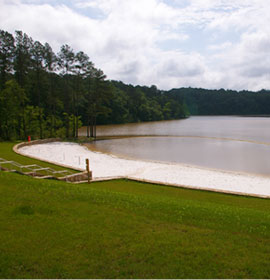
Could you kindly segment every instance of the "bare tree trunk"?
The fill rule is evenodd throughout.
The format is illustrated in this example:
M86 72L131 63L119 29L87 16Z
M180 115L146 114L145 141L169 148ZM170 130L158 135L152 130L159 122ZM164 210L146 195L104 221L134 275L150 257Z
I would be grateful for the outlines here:
M89 121L90 123L89 118L89 114L87 117L87 138L91 137L90 136L89 133L90 133L89 129L90 127Z
M27 132L25 119L25 115L24 106L23 109L23 127L24 139L28 138L27 137Z
M5 140L10 140L10 137L9 134L10 136L9 129L10 131L9 126L10 128L7 117L5 120L5 128L6 126L5 133Z
M74 117L76 118L75 121L75 138L78 138L78 116Z
M54 97L53 99L54 94L53 89L53 78L51 74L50 77L50 94L52 99L53 100L49 102L52 102L51 107L52 116L51 119L51 137L55 137L56 135L56 117L55 119L56 113L56 100L54 103Z
M93 137L93 116L91 116L90 130L90 137Z
M22 138L21 131L21 118L19 115L18 119L18 123L16 128L16 132L20 139ZM7 127L8 129L8 126Z
M66 120L66 138L69 138L69 127L70 129L69 124L69 116L67 113Z
M93 126L95 127L93 127L94 133L93 132L94 136L93 134L94 138L95 140L96 138L96 115L94 118L94 122Z
M40 102L41 104L41 87L40 83L41 85L40 78L40 72L41 71L37 70L37 74L36 79L37 79L36 90L38 94L38 99L39 115L39 121L40 139L44 138L43 137L42 119L42 112Z
M75 127L76 125L75 130L75 137L78 138L78 132L79 126L78 128L79 124L79 120L78 111L76 113L76 122Z
M50 138L54 137L53 136L53 115L50 116L51 121L50 128Z
M53 137L57 136L56 135L56 118L55 115L56 117L56 112L55 103L53 105Z
M40 139L44 138L43 137L43 133L42 120L42 111L40 107L39 108L39 120L40 134Z

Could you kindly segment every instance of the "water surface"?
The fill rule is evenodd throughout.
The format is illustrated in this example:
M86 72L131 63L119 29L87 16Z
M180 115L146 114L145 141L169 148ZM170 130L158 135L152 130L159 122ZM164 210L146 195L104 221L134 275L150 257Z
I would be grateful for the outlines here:
M144 137L135 137L119 139L98 141L89 145L93 149L132 158L171 162L175 162L225 170L254 173L270 176L270 118L264 117L243 117L231 116L225 117L191 117L188 119L172 121L150 122L146 123L104 126L98 126L97 131L98 135L108 136L109 135L119 136L130 135Z

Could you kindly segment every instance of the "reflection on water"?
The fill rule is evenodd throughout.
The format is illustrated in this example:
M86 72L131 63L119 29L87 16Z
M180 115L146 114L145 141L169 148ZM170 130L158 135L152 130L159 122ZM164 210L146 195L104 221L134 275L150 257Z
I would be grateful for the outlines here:
M151 135L160 137L140 137L98 141L94 143L90 144L90 148L96 149L101 151L133 158L182 163L227 170L262 174L270 176L270 118L214 117L193 117L184 120L122 125L104 126L98 127L98 135ZM248 140L246 141L233 141L232 139Z
M187 119L169 121L151 122L130 124L118 125L113 125L97 126L97 136L118 135L147 135L194 136L200 136L224 138L229 138L270 142L270 118L264 117L248 117L226 116L207 116L203 117L191 117ZM80 131L80 135L86 135L86 129L82 128Z
M238 141L223 140L200 138L162 137L143 137L141 138L131 138L108 140L98 141L94 143L90 144L90 148L113 154L134 158L162 161L182 163L226 170L237 171L270 175L270 146Z

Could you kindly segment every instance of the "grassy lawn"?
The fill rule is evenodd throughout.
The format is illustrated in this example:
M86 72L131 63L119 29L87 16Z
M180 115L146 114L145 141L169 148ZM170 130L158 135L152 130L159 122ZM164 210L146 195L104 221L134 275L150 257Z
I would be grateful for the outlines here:
M74 185L56 181L34 179L16 174L0 172L0 278L270 278L270 200L213 193L154 185L122 180L79 185Z
M42 167L49 167L59 171L60 170L67 170L71 172L72 173L77 173L78 171L62 167L48 163L37 160L24 156L18 154L13 151L13 146L19 143L20 142L0 142L0 158L3 158L9 161L14 161L19 163L23 165L29 165L36 164ZM12 166L7 165L3 165L3 167L11 168L10 167Z

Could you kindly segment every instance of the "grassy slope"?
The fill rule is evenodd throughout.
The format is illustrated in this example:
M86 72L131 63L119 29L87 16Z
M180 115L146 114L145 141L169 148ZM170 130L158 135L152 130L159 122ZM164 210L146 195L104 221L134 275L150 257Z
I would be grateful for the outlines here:
M14 161L15 161L21 164L26 165L35 164L39 165L43 167L50 167L54 169L55 170L68 170L74 173L74 170L68 169L69 168L64 168L59 166L47 163L37 160L29 158L28 157L17 154L13 151L13 146L19 143L11 142L0 142L0 158L3 158L7 160Z
M146 184L122 180L81 185L74 185L54 181L33 179L28 177L0 172L0 278L270 278L270 200L244 197Z

